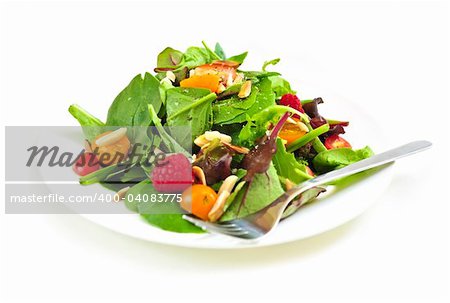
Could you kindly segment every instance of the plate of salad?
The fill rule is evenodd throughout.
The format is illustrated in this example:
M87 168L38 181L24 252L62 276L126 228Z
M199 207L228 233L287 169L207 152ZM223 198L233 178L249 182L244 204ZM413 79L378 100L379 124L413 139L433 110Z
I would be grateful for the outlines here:
M85 148L73 168L83 186L89 186L100 192L114 192L119 202L115 206L124 210L123 214L83 214L86 218L115 231L150 241L183 246L211 248L235 248L273 245L310 237L334 228L355 218L370 206L389 184L392 172L391 167L365 172L310 191L307 196L298 197L286 209L281 223L270 235L258 241L244 241L224 236L207 233L183 219L182 215L188 213L208 222L226 221L247 216L265 207L290 188L317 176L372 156L375 150L384 147L381 130L367 142L367 134L378 128L376 122L354 104L323 91L320 96L304 97L294 79L285 79L276 69L279 58L263 62L258 70L244 69L247 52L228 57L219 43L213 49L203 42L202 46L189 47L184 52L168 47L159 53L153 71L135 76L111 103L104 122L74 103L68 110L84 129ZM136 158L133 154L139 149L144 157ZM170 203L152 203L166 201L170 195Z

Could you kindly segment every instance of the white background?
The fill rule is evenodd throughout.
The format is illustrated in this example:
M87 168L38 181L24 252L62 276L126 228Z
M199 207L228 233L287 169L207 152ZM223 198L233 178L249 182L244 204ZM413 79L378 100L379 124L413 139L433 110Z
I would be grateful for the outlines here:
M79 103L101 118L105 118L108 104L135 74L153 69L158 51L169 45L181 49L207 41L211 44L220 41L229 55L250 49L249 67L258 67L263 60L281 57L282 61L277 69L282 72L292 65L299 68L284 74L288 79L298 79L294 86L302 96L315 97L321 91L308 91L308 82L338 93L370 113L388 130L387 139L395 145L416 139L429 139L435 144L432 150L397 163L395 176L389 189L375 206L359 218L335 230L307 240L274 247L236 251L215 251L172 247L144 242L113 233L75 216L4 215L1 211L1 274L0 295L3 302L85 302L163 302L170 299L181 302L232 301L260 298L278 302L290 299L299 302L449 302L449 143L449 6L444 2L408 2L404 1L360 2L259 3L221 2L215 5L211 1L203 3L138 4L112 3L11 3L1 5L1 119L3 125L76 125L67 112L69 103ZM380 134L371 133L366 136L369 144L372 137Z

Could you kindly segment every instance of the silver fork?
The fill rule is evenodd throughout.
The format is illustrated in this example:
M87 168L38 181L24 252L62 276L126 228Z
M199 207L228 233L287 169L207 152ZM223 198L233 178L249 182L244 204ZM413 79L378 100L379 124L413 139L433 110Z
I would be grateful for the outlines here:
M255 213L246 217L229 221L213 223L200 220L190 215L183 215L184 219L209 232L216 233L249 240L258 239L266 235L276 227L279 222L286 207L295 197L314 187L319 186L344 177L376 167L392 162L398 159L424 150L430 148L432 144L427 141L416 141L412 142L349 165L345 167L319 176L302 183L290 189L266 207Z

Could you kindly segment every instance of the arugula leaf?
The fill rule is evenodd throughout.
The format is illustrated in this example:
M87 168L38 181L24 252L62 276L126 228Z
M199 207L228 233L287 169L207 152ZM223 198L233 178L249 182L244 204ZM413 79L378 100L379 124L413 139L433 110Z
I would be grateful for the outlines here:
M220 44L218 42L215 44L215 48L214 52L220 57L220 60L226 60L226 56L224 51Z
M275 167L277 171L278 175L288 179L296 184L298 184L312 178L306 171L306 167L302 164L297 161L292 153L287 153L283 143L282 143L281 139L277 139L277 150L272 160Z
M275 65L279 63L280 59L281 58L277 58L272 60L266 61L265 61L262 67L262 71L266 72L264 71L266 71L266 67L270 65Z
M212 93L208 89L190 88L171 88L166 93L166 98L167 126L185 126L190 128L191 132L186 132L186 129L179 128L175 128L170 132L176 141L182 146L187 149L191 148L193 140L198 136L202 134L207 130L211 129L212 125L212 103L216 98L216 94Z
M158 80L149 73L145 73L144 77L138 75L132 79L130 83L115 99L109 109L106 125L113 126L148 126L151 121L148 110L148 105L151 104L157 113L158 112L162 104L160 92L159 88L160 84Z
M328 150L319 153L313 160L313 165L315 170L319 173L324 173L341 168L348 165L370 157L373 155L373 151L367 146L363 148L358 150L353 150L349 148L340 148Z
M258 80L264 78L268 78L274 76L280 76L281 74L277 72L263 71L242 71L242 72L247 79Z
M279 105L272 105L256 113L252 117L246 116L247 123L241 130L238 137L239 141L238 143L249 147L254 145L254 142L259 138L263 136L267 130L268 125L271 123L276 123L280 117L286 112L290 112L294 114L303 115L303 114L290 107Z
M227 221L247 216L256 212L268 205L281 195L284 192L277 174L277 172L273 165L271 165L265 174L256 174L247 193L246 202L244 203L239 212L239 207L244 195L245 190L239 190L235 198L221 218L220 221ZM248 186L247 182L246 186Z
M228 58L227 57L227 61L232 61L236 62L240 64L242 64L247 56L248 52L245 52Z
M68 110L73 117L78 121L83 128L83 132L86 138L90 141L103 132L102 130L105 125L101 120L95 117L76 104L72 104Z

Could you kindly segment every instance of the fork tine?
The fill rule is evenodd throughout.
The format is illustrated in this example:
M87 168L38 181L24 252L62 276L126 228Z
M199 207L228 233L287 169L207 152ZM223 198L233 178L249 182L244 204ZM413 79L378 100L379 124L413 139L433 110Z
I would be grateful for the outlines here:
M243 229L238 226L234 225L233 226L232 228L229 228L220 224L215 224L207 222L191 217L192 216L183 215L183 219L184 219L207 231L214 232L222 234L224 234L236 237L245 237L248 233L248 231Z

